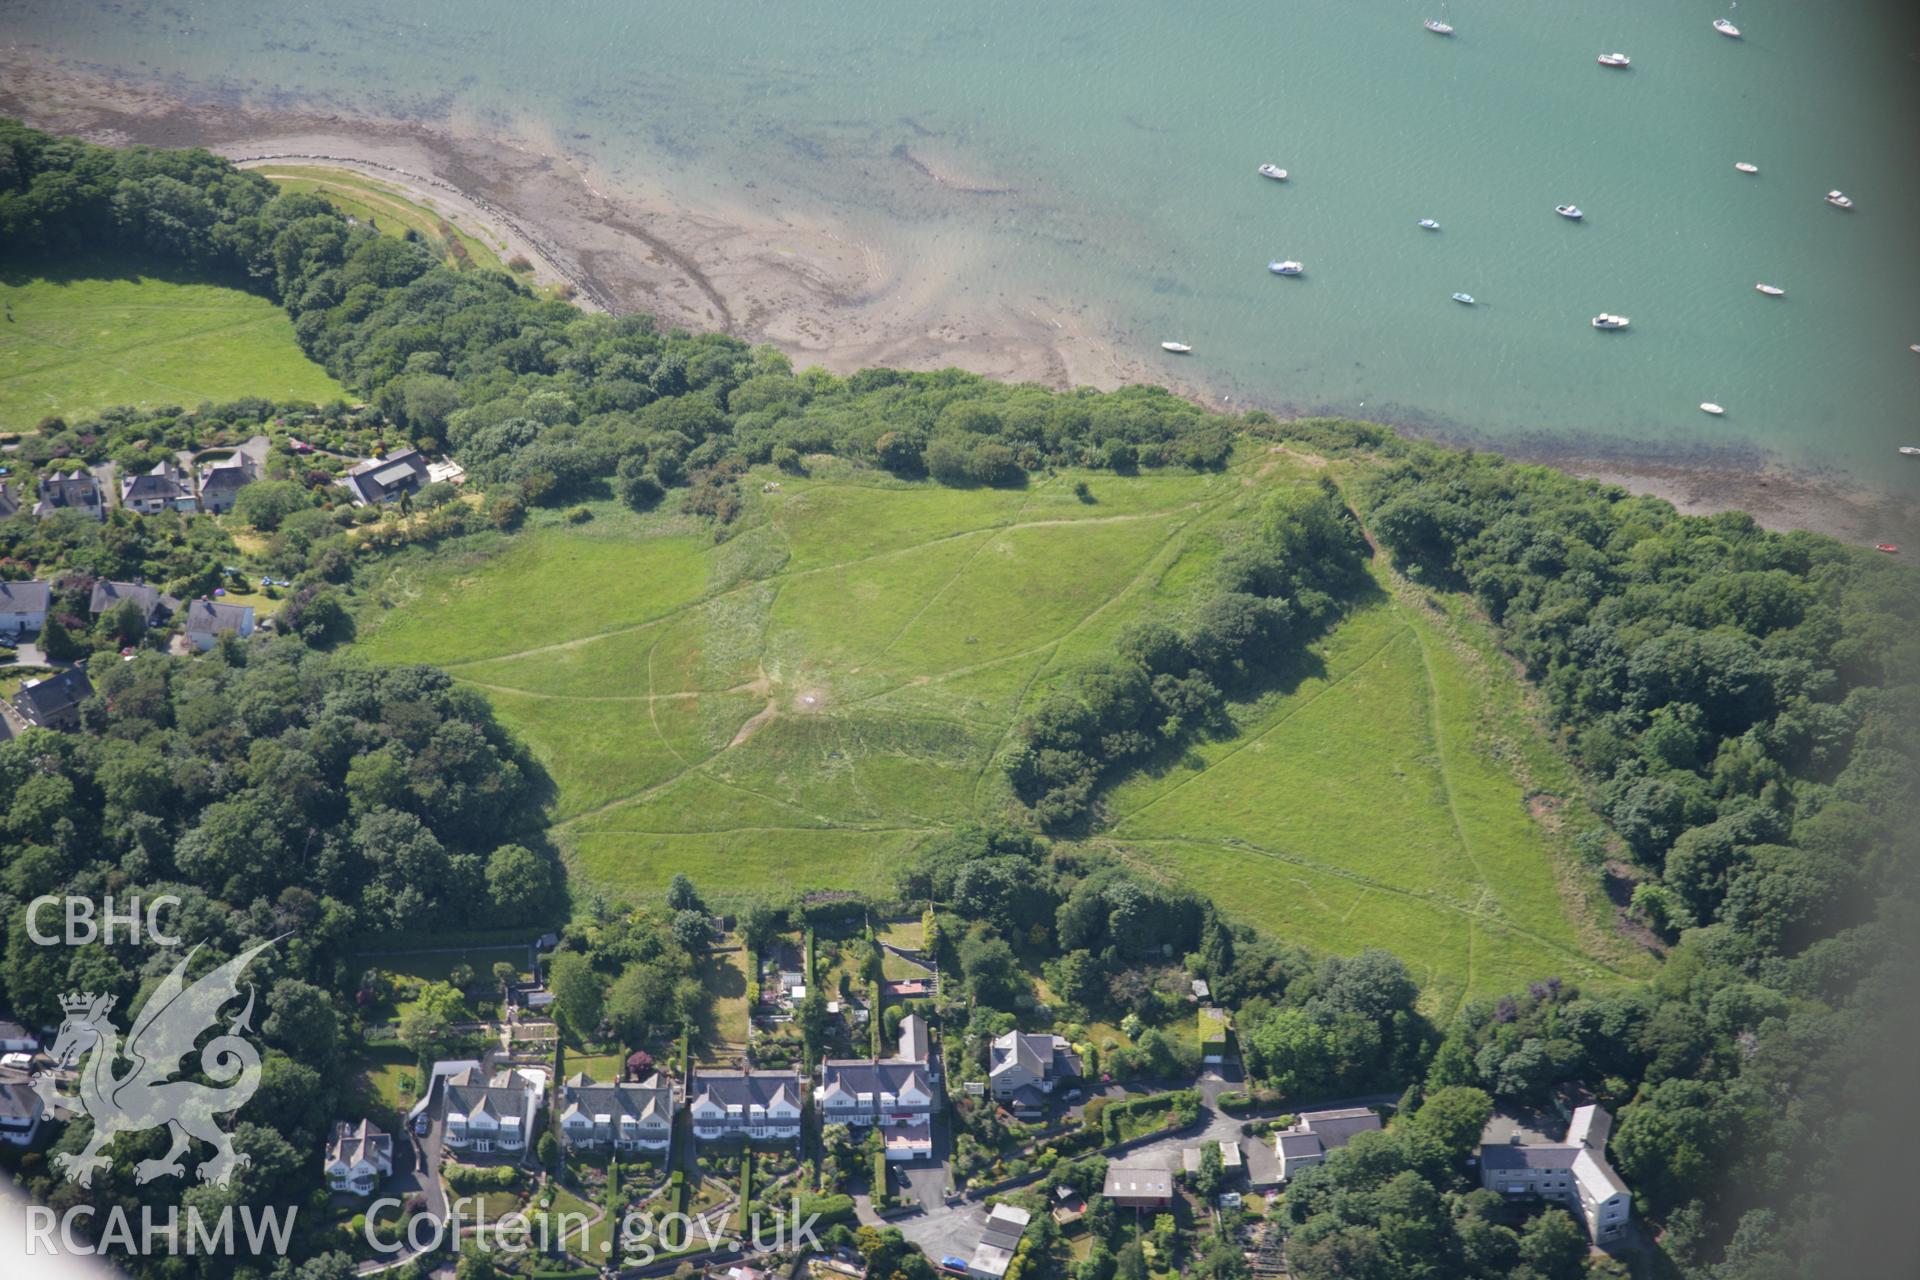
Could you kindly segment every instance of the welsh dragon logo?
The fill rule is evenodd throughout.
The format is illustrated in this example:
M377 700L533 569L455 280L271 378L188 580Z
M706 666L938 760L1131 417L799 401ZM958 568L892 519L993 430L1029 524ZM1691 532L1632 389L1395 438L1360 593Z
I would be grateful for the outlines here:
M136 1164L136 1181L143 1184L161 1176L184 1176L180 1158L192 1137L212 1145L216 1154L199 1165L199 1179L224 1187L235 1169L250 1162L215 1122L214 1116L232 1113L252 1097L262 1072L258 1050L239 1033L250 1029L254 995L249 985L245 1009L199 1052L202 1073L222 1087L173 1078L202 1035L218 1021L221 1009L239 996L239 975L272 940L250 949L188 985L184 976L198 946L188 953L144 1002L123 1046L109 1015L117 998L75 992L62 997L65 1018L49 1054L63 1067L72 1067L91 1050L93 1055L79 1071L79 1096L61 1094L50 1075L36 1075L33 1085L51 1115L85 1114L94 1122L92 1137L82 1152L56 1154L54 1163L70 1181L89 1186L94 1170L111 1162L101 1152L118 1134L167 1126L173 1141L165 1156ZM112 1074L116 1057L132 1064L123 1076Z

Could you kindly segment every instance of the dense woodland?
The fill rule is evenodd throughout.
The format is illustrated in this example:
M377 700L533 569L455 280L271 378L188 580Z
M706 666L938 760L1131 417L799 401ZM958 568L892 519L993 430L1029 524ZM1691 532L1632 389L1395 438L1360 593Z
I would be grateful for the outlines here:
M1635 882L1631 912L1671 950L1648 985L1588 995L1552 975L1432 1028L1391 956L1330 960L1224 925L1209 905L1021 831L965 832L932 846L901 883L901 897L945 904L951 954L978 1009L1017 1007L1022 963L1040 964L1071 1018L1155 1014L1176 965L1212 976L1259 1084L1286 1095L1411 1083L1406 1122L1304 1174L1286 1200L1300 1276L1572 1276L1562 1226L1505 1227L1455 1160L1485 1099L1539 1103L1557 1083L1582 1082L1618 1112L1614 1158L1681 1274L1707 1280L1818 1275L1862 1121L1849 1090L1908 992L1920 656L1920 581L1908 570L1814 534L1769 534L1741 515L1684 519L1665 503L1492 457L1417 444L1365 424L1218 417L1154 389L1056 393L956 373L796 374L777 352L539 300L505 275L446 268L428 248L358 228L314 196L288 195L204 152L112 151L0 123L0 255L13 263L107 245L183 261L270 293L293 315L302 346L409 439L460 458L488 497L483 514L454 503L426 530L350 541L351 513L323 510L325 478L286 473L260 513L275 564L312 594L349 584L355 560L400 542L513 525L528 507L610 493L641 508L672 498L727 533L744 467L825 452L945 485L1009 485L1048 465L1217 468L1245 435L1317 449L1348 471L1353 512L1331 491L1273 499L1188 613L1136 627L1111 665L1082 673L1032 713L1010 768L1037 825L1086 823L1103 777L1195 732L1333 620L1359 582L1360 524L1415 581L1472 595L1539 692L1544 711L1612 827L1582 837L1583 852ZM329 944L359 928L537 917L558 874L545 855L504 841L537 802L536 772L476 698L425 670L372 675L288 641L190 663L150 653L100 676L85 731L0 746L5 908L49 887L185 886L192 932L231 950L299 923L272 988L287 1008L319 1010L348 991ZM8 563L190 582L225 546L206 522L116 519L91 530L58 521L0 526ZM130 955L89 948L58 973L12 926L0 997L42 1019L64 985L133 993L151 972ZM310 1165L327 1047L298 1040L334 1023L316 1012L279 1021L289 1147ZM625 993L637 1019L671 1018L681 960L654 929L633 956L595 957L588 986L610 1000L632 964L655 965ZM127 456L207 420L179 412L53 428L46 458ZM275 1162L258 1160L242 1195L272 1198ZM1134 1069L1185 1065L1147 1040ZM333 644L349 633L330 622L307 638Z

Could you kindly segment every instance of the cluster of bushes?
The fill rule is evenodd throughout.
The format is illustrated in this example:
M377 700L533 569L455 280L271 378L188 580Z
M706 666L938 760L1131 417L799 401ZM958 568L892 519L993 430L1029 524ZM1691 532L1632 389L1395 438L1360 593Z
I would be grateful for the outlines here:
M1103 777L1186 740L1194 731L1219 726L1228 696L1285 668L1303 643L1335 616L1341 602L1365 586L1365 543L1329 482L1320 488L1276 490L1252 518L1226 531L1212 589L1180 619L1139 622L1120 635L1114 660L1078 671L1036 707L1021 728L1021 742L1006 764L1015 788L1044 827L1060 827L1085 818Z
M1124 1100L1109 1100L1099 1112L1098 1119L1104 1139L1109 1146L1160 1129L1180 1129L1192 1124L1199 1118L1200 1095L1194 1090L1180 1090Z
M489 1191L514 1189L519 1183L519 1170L510 1165L473 1166L450 1160L442 1164L442 1175L451 1189L462 1194L483 1193Z

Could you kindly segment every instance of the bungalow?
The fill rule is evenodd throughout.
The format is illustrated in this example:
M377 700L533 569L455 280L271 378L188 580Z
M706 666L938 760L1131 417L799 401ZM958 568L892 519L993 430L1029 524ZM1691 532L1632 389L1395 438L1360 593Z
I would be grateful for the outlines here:
M928 1064L929 1042L925 1020L912 1014L901 1022L897 1055L890 1059L827 1060L821 1066L820 1106L823 1122L865 1126L877 1124L885 1133L887 1160L911 1160L932 1154L931 1116L939 1104L938 1091L933 1087Z
M364 1119L355 1124L342 1121L336 1123L325 1151L325 1170L329 1186L333 1192L365 1196L372 1194L380 1178L392 1174L392 1137Z
M66 510L78 510L98 520L106 519L106 506L96 480L89 472L81 471L76 473L43 475L38 482L38 500L33 510L35 518L44 518Z
M703 1142L737 1138L789 1141L799 1138L804 1087L798 1072L771 1070L754 1072L703 1074L696 1071L686 1090L694 1137Z
M89 613L95 618L124 603L131 601L139 607L148 626L154 625L173 613L179 602L172 597L164 595L155 587L137 582L100 581L95 584L89 603Z
M443 1079L444 1146L454 1151L484 1154L494 1152L520 1152L528 1146L545 1089L545 1078L536 1072L501 1069L489 1080L483 1078L480 1067L470 1066Z
M42 1115L41 1098L26 1079L0 1081L0 1141L19 1147L30 1146L38 1131Z
M1279 1165L1279 1179L1284 1181L1300 1168L1324 1162L1327 1152L1345 1146L1355 1134L1382 1128L1378 1114L1367 1108L1344 1109L1301 1113L1292 1127L1275 1134L1275 1150Z
M251 635L255 628L253 607L249 606L225 604L202 598L194 601L187 607L185 621L187 639L202 652L212 649L222 634L230 632L242 639Z
M672 1082L657 1072L642 1082L595 1083L583 1072L571 1077L562 1085L558 1103L561 1109L560 1134L568 1150L664 1151L670 1143L675 1102Z
M15 1052L36 1053L40 1047L38 1039L20 1022L9 1020L0 1020L0 1052L11 1053Z
M259 479L259 464L247 451L237 451L227 457L204 463L199 470L199 501L204 510L214 513L224 513L232 509L240 489Z
M1029 1034L1014 1031L997 1038L991 1045L990 1076L992 1094L996 1099L1008 1104L1016 1116L1036 1114L1044 1109L1046 1098L1062 1080L1077 1078L1083 1073L1081 1061L1064 1038L1049 1033Z
M1168 1207L1171 1203L1173 1194L1173 1176L1167 1168L1151 1159L1132 1163L1116 1161L1109 1163L1103 1191L1105 1198L1119 1206L1139 1209Z
M1618 1238L1631 1216L1631 1193L1607 1160L1606 1149L1612 1122L1609 1112L1593 1104L1577 1107L1561 1142L1528 1142L1525 1130L1514 1130L1506 1142L1491 1141L1483 1134L1480 1158L1482 1186L1509 1196L1536 1196L1566 1204L1584 1222L1594 1243L1603 1245Z
M1003 1280L1031 1218L1029 1210L1003 1203L992 1208L983 1230L981 1241L966 1265L966 1274L974 1280Z
M29 725L52 729L73 729L79 726L81 704L95 695L84 668L74 667L44 679L25 683L12 699L12 704Z
M161 461L147 472L127 477L121 482L120 501L124 508L145 514L156 514L168 510L192 511L196 508L188 473L175 461L169 458Z
M396 451L385 458L369 459L349 469L338 482L349 491L353 505L374 505L396 501L402 496L416 493L429 482L429 468L426 460L417 449L407 448Z
M50 587L47 582L35 580L20 582L0 582L0 632L16 634L39 631L44 625L50 602Z

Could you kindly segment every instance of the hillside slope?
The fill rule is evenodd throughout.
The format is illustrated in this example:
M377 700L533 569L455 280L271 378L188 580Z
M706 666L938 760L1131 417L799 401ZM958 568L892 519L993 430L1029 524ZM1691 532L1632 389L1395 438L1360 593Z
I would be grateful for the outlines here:
M368 625L361 648L374 661L432 661L481 689L542 759L558 786L551 819L583 884L614 896L653 892L679 870L723 895L810 887L885 888L895 860L934 831L1015 811L1000 760L1023 709L1065 671L1109 652L1121 627L1147 613L1176 611L1210 569L1220 529L1274 485L1307 483L1311 468L1279 454L1254 454L1220 474L1053 476L1021 489L958 490L907 484L827 461L808 479L756 473L740 531L716 546L702 526L667 514L639 517L605 504L587 524L549 524L509 539L496 556L404 575L388 585L389 613ZM1233 732L1114 789L1103 805L1108 839L1211 894L1229 912L1307 945L1338 952L1382 944L1403 954L1441 1007L1549 971L1595 980L1617 971L1587 953L1611 948L1580 895L1563 893L1551 838L1529 814L1526 788L1483 722L1486 682L1514 684L1510 671L1479 661L1445 617L1397 593L1381 571L1381 586L1265 696L1237 708Z

